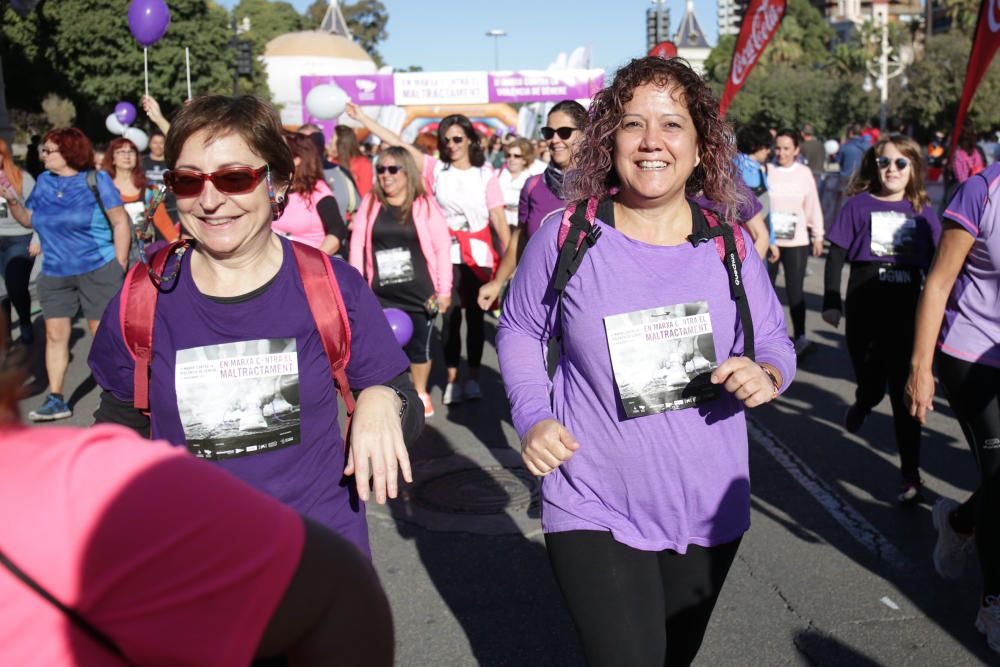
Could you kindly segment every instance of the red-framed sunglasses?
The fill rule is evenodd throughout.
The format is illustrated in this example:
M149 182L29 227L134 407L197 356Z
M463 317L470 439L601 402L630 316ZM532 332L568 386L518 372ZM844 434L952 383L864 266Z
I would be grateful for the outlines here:
M169 170L164 173L164 183L177 197L191 197L198 196L202 191L206 181L211 181L216 189L223 194L232 195L244 194L252 191L268 173L268 164L256 169L249 167L228 167L209 173L180 169Z

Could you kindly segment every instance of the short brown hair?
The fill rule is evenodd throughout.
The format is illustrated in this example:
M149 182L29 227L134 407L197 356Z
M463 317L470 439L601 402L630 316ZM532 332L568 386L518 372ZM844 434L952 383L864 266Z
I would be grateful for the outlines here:
M614 169L615 136L621 125L625 106L632 98L637 88L649 84L665 88L674 88L686 106L696 130L700 161L686 182L685 193L690 196L703 192L704 196L721 206L728 220L737 221L737 209L745 198L734 161L736 150L732 130L719 114L719 102L703 79L681 58L642 57L631 61L617 72L611 85L596 93L590 108L591 121L584 130L583 138L577 151L575 168L569 172L568 187L571 201L578 202L592 197L603 198L608 197L610 189L619 185L618 176Z
M883 190L877 161L886 145L893 144L897 149L910 163L910 177L904 192L904 197L912 206L914 213L919 214L930 201L924 185L924 173L925 167L920 146L912 139L904 135L895 134L877 141L864 155L857 173L848 186L846 194L850 196L865 192L877 195Z
M276 187L290 183L295 169L291 151L284 139L283 132L277 113L271 105L256 97L247 95L235 97L218 95L196 97L180 109L172 120L171 127L166 139L165 160L169 168L173 169L186 141L195 133L205 130L210 140L231 134L239 135L254 153L264 159L267 164Z
M518 137L505 146L505 153L509 153L510 150L514 148L519 148L525 161L525 168L531 165L535 158L535 149L531 142L527 139Z
M59 148L59 152L69 167L78 171L86 171L94 168L94 156L92 143L82 131L74 127L51 130L45 136L42 143L52 142Z

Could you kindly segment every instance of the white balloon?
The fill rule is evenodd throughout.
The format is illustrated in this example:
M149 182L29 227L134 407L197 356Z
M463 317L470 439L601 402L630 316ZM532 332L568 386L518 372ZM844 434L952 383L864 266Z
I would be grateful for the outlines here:
M831 155L836 154L839 150L839 143L833 139L829 139L824 144L824 148L827 155Z
M107 116L105 124L108 131L113 134L118 135L123 135L125 131L126 127L119 121L114 113Z
M342 114L349 99L346 93L334 84L324 84L314 87L308 94L306 100L306 108L313 117L322 120L330 120Z
M147 134L141 129L134 127L127 127L123 134L124 138L129 139L136 147L139 152L143 151L147 148L149 139Z

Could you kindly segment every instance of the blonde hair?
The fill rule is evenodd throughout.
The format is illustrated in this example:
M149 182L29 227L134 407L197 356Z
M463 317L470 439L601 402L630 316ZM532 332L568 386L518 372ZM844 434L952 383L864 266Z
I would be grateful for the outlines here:
M406 196L400 208L401 212L400 224L405 224L410 217L414 201L418 198L427 196L420 171L417 167L415 161L407 149L397 146L388 146L382 150L378 156L377 165L381 165L385 158L389 157L393 158L406 177ZM389 205L384 191L377 176L372 191L383 207ZM374 202L374 198L369 205L369 215Z

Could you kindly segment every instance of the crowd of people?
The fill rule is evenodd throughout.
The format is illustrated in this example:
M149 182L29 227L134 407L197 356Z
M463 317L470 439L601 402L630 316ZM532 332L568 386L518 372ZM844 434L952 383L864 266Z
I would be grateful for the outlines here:
M980 468L980 486L964 503L941 497L933 507L936 570L955 580L974 544L984 579L976 625L1000 653L1000 537L991 519L1000 481L1000 323L997 318L1000 169L965 132L950 164L956 192L940 216L928 197L926 178L938 155L903 135L852 124L836 153L828 150L813 128L729 127L710 88L683 60L646 57L626 63L588 105L567 99L550 107L538 139L480 136L469 117L453 113L411 144L349 102L345 112L379 147L369 158L351 127L285 129L271 106L252 96L194 98L167 121L153 97L142 104L156 128L145 156L124 136L97 150L78 128L52 130L40 141L41 172L34 178L0 141L0 255L10 303L0 317L0 505L31 510L0 512L7 540L0 547L0 590L18 611L0 631L0 654L17 665L39 643L52 661L89 663L113 655L129 663L241 664L286 654L308 664L392 661L391 619L371 567L365 502L387 503L412 479L409 449L435 411L431 362L438 314L445 367L441 401L449 407L480 399L486 313L500 312L495 343L525 467L541 480L542 528L549 559L588 665L692 663L751 517L746 413L786 393L809 342L804 284L810 258L825 258L822 320L844 330L857 387L842 428L854 434L888 393L901 469L897 502L903 507L925 501L920 473L921 427L933 405L935 368ZM46 423L73 415L64 393L73 318L83 315L94 338L88 361L101 395L93 429L26 428L16 409L24 373L7 331L16 313L22 350L33 344L30 277L36 254L42 263L35 290L44 321L48 393L27 418ZM820 176L835 164L849 181L834 219L824 219ZM27 525L73 524L58 540L35 544ZM400 342L383 312L396 308L411 320L412 335ZM70 565L92 578L80 587L59 574ZM159 501L180 484L189 490L176 504ZM199 562L196 577L163 566ZM237 577L227 572L237 553L243 565ZM65 618L73 630L50 642ZM849 264L846 301L840 283Z

